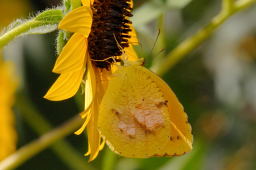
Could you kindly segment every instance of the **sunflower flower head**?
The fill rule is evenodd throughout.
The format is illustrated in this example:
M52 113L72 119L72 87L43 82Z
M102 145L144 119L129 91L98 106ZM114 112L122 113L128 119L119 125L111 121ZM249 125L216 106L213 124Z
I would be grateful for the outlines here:
M81 128L75 133L80 135L87 127L88 141L88 152L84 155L90 155L90 161L95 159L100 151L103 147L105 142L101 137L97 129L97 122L100 103L107 87L110 75L115 71L115 63L119 63L121 61L123 53L127 54L129 60L136 60L137 58L136 54L133 49L132 45L137 45L138 43L134 29L130 20L133 4L132 0L81 0L82 6L75 9L68 13L59 24L59 29L73 33L71 37L62 50L56 61L53 72L60 75L44 97L49 100L58 101L68 99L76 94L81 84L84 83L85 98L84 111L81 116L85 121Z
M9 63L4 63L0 61L0 111L0 160L4 159L7 156L15 151L16 147L16 132L14 128L14 119L13 114L11 108L13 104L14 100L14 93L16 88L16 84L12 77L11 72L11 64Z

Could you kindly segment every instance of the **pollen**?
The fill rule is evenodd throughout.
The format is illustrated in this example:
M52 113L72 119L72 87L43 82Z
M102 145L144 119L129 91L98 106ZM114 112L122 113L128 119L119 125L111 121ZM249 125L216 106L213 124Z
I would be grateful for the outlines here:
M96 67L109 69L111 63L118 61L118 56L122 55L122 49L129 46L128 39L131 37L127 34L131 31L129 24L132 22L128 18L132 16L131 11L132 11L131 4L131 0L95 0L92 8L93 14L93 21L92 25L91 32L88 38L88 47L91 58Z

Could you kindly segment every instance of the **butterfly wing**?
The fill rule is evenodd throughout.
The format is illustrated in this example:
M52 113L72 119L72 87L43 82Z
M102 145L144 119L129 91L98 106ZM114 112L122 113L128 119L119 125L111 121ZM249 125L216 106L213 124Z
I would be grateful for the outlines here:
M144 158L156 156L170 156L183 154L191 150L192 146L192 140L191 127L188 123L187 116L178 100L167 84L153 73L146 69L140 66L125 66L116 71L109 83L109 85L101 103L98 122L98 128L102 136L104 136L111 149L121 155L127 157Z

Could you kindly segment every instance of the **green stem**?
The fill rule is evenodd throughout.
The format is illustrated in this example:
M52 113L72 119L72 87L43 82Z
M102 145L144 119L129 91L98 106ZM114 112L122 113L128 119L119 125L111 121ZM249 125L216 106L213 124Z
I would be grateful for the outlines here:
M22 115L22 116L29 125L38 135L42 135L46 132L51 130L52 126L45 120L32 104L28 98L22 93L18 94L16 99L17 101L15 105ZM79 156L79 153L67 142L63 140L60 140L51 146L52 149L63 161L65 163L71 168L69 169L92 169L87 163L82 155Z
M216 29L225 21L231 16L235 13L240 11L252 5L256 2L256 0L242 0L238 1L234 4L228 4L233 1L227 0L223 0L223 8L221 12L208 24L197 32L197 33L183 41L182 43L171 52L167 55L167 57L154 65L151 69L153 71L160 75L162 75L184 58L184 57L195 49L200 45L208 38L209 38Z
M53 145L52 143L57 139L61 138L71 133L81 125L81 120L78 116L62 127L63 128L68 128L61 133L60 132L62 131L57 129L35 141L29 144L22 148L12 155L5 160L0 163L0 169L11 169L15 168L37 153L44 149L49 145L52 144L51 149L62 159L62 161L65 163L72 169L84 169L89 170L94 169L88 165L84 158L77 153L69 143L63 140L57 141ZM51 130L51 126L36 110L30 102L28 98L24 96L19 94L17 97L16 105L23 117L32 128L40 135L44 134L46 132ZM58 134L55 139L51 139L56 135L54 134Z
M103 158L102 170L111 170L115 169L114 166L117 159L117 155L109 149L107 148L105 151Z
M234 6L234 0L223 0L222 3L223 10L224 9L226 9L226 11L232 11L232 10Z
M240 0L236 2L234 6L235 6L234 12L237 12L243 9L247 8L251 6L255 3L256 3L256 0Z
M4 34L0 37L0 48L4 47L6 45L12 40L21 34L28 31L33 28L40 26L43 24L42 22L33 20L30 20L26 22L25 23L18 26Z
M70 134L81 125L81 120L79 116L75 116L75 117L59 127L53 130L42 136L36 140L28 144L21 148L13 154L12 155L8 157L0 163L0 169L6 169L4 170L13 169L20 165L25 161L30 158L44 149L48 147L58 140Z

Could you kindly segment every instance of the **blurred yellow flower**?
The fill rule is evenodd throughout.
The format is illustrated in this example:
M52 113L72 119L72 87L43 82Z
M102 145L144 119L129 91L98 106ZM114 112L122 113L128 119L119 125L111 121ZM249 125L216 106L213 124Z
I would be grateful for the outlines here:
M17 18L26 16L28 14L29 10L29 4L27 0L1 0L0 3L0 9L1 13L0 18L0 30L4 27L11 23L13 21Z
M88 141L88 152L84 155L90 155L90 161L96 158L99 152L103 148L105 141L101 141L101 137L97 129L97 119L100 103L108 83L109 76L110 76L115 68L113 63L120 62L120 57L124 52L127 53L128 60L133 60L137 58L132 46L138 44L136 34L132 25L128 18L132 16L131 12L133 4L132 0L107 0L103 2L96 0L82 0L82 6L73 10L65 16L59 25L60 29L74 33L63 49L54 66L53 72L60 74L59 78L55 82L44 97L52 101L56 101L68 99L76 94L82 82L84 82L85 92L85 111L80 115L85 121L83 125L75 134L81 134L87 125Z
M11 108L14 102L14 94L16 86L16 83L15 83L11 74L11 64L9 63L4 63L0 60L0 160L4 159L4 158L16 150L16 132L14 128L14 119L13 115L12 110Z
M14 94L16 87L16 83L13 79L12 71L12 67L11 63L5 63L1 60L2 56L2 52L0 48L0 161L6 157L10 154L14 152L16 148L16 131L14 127L14 118L13 113L11 108L14 102ZM0 2L0 12L5 15L0 15L0 30L5 26L9 24L15 19L19 17L24 16L28 13L29 9L29 4L27 0L4 0Z

